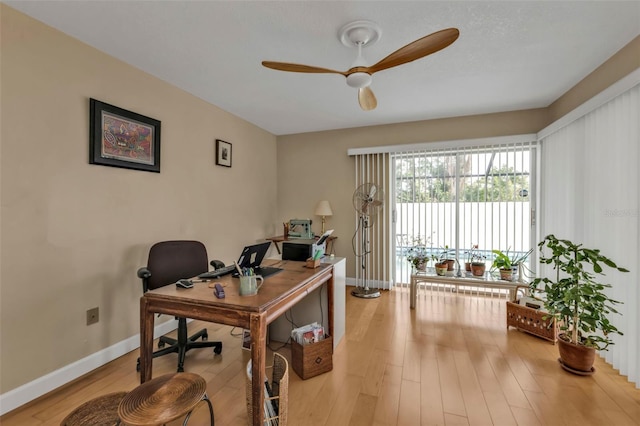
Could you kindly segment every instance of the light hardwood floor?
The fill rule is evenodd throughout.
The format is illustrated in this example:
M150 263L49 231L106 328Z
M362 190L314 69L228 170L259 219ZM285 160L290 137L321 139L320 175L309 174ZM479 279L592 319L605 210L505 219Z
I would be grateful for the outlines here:
M596 360L596 374L589 377L576 376L562 370L557 361L557 346L514 329L506 330L504 299L420 289L416 310L409 310L409 294L406 288L383 293L379 299L358 299L347 294L347 334L333 355L334 371L303 381L291 370L289 397L289 424L293 426L322 425L588 425L640 425L640 391L600 359ZM249 357L240 347L240 338L232 336L230 327L193 321L189 326L191 331L206 325L210 338L224 341L223 355L214 357L210 349L194 350L187 354L186 370L202 375L208 381L208 392L213 402L217 426L246 425L244 366ZM2 426L25 425L57 425L66 414L85 401L112 391L133 389L140 381L135 369L137 350L110 363L70 384L0 418ZM154 376L175 371L175 354L154 360ZM208 411L204 405L195 411L189 425L207 425ZM289 347L278 349L290 359Z

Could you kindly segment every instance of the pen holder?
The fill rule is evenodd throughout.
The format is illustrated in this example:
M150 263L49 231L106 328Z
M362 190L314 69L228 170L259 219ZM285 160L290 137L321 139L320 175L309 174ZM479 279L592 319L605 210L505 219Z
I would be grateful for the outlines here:
M306 261L306 267L309 268L316 268L320 266L320 259L313 260L315 259L311 258L308 258Z
M240 296L252 296L257 294L264 281L263 277L259 275L251 275L247 276L240 276L240 281L239 292ZM260 281L260 284L257 282Z

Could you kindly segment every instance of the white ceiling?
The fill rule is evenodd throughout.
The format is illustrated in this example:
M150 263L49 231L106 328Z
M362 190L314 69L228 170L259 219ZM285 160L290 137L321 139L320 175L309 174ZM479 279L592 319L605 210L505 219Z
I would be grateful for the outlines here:
M226 110L276 135L543 107L547 106L572 87L640 33L640 1L413 1L48 1L4 1L9 5L80 40ZM381 40L363 51L367 63L372 64L413 40L444 28L455 27L461 31L459 39L446 49L411 63L376 73L371 86L378 100L377 110L366 112L359 108L356 89L347 86L343 76L332 74L304 74L276 71L260 66L263 60L300 63L345 71L350 68L357 52L342 45L336 34L345 23L363 19L374 21L382 28Z

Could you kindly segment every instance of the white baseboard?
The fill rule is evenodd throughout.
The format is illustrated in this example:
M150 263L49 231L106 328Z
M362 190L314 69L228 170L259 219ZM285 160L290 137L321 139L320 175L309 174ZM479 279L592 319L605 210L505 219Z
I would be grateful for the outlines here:
M391 288L389 282L380 280L369 280L369 287L372 288L383 290L388 290ZM346 279L346 285L349 286L353 286L357 287L358 286L357 279L348 277Z
M113 345L48 374L0 395L0 415L3 415L95 369L119 357L140 347L140 335L138 334ZM168 321L154 327L154 339L177 329L177 321Z

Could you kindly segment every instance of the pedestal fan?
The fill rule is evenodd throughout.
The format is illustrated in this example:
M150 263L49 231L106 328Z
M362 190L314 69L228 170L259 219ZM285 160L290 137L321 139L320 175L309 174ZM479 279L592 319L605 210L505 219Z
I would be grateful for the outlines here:
M376 214L383 205L383 194L376 184L372 183L364 183L357 188L353 195L353 205L358 214L358 225L353 238L353 247L356 258L360 260L361 274L356 279L356 288L350 293L354 296L364 298L375 298L380 296L380 291L369 287L368 269L369 257L371 253L369 237L369 230L373 225ZM359 233L360 237L359 245L354 244Z

